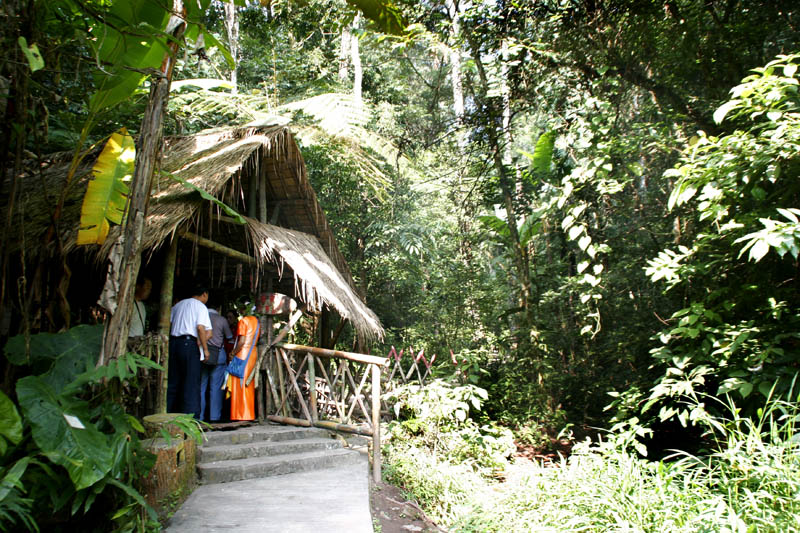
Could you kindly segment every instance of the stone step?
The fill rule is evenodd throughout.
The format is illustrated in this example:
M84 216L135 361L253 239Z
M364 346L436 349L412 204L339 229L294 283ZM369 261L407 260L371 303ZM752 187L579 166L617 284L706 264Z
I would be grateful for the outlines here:
M260 457L293 454L334 449L343 447L339 441L331 438L320 438L306 438L287 440L265 440L235 444L225 444L213 446L205 445L198 449L198 464L230 460L244 459L250 457Z
M306 438L326 438L330 433L323 429L272 425L266 424L253 426L227 431L209 431L205 433L204 447L213 446L248 443L262 441L281 441Z
M336 448L327 450L301 453L218 461L200 464L197 465L200 484L220 483L253 479L314 470L356 463L361 459L361 454L357 451L341 448Z

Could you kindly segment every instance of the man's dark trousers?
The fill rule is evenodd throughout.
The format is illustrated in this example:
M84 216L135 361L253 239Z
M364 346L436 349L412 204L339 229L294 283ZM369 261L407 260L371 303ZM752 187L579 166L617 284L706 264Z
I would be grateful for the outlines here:
M175 412L193 414L197 420L201 419L200 406L200 394L201 368L200 353L196 338L190 335L171 336L169 343L169 360L167 398L167 412Z

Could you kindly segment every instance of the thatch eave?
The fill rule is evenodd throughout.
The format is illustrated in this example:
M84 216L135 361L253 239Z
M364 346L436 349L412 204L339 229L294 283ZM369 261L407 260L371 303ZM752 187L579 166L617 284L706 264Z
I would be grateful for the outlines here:
M169 174L179 177L219 199L230 197L236 200L243 189L243 173L255 173L262 179L271 204L286 202L277 212L280 217L278 224L265 224L249 218L245 232L254 256L263 265L268 262L288 265L294 272L297 295L315 310L326 304L352 323L362 339L378 339L383 337L383 330L376 316L363 302L308 179L304 163L289 128L283 125L219 129L188 136L165 138L161 166L156 169L142 242L142 249L154 251L183 231L193 231L199 220L209 213L223 214L216 205L172 179ZM63 188L69 161L59 156L46 168L36 169L22 180L23 188L16 216L26 229L25 240L12 243L12 249L24 248L28 260L53 254L54 247L47 248L40 246L48 227L55 198ZM86 251L101 260L107 257L112 244L120 236L120 226L112 227L104 246L78 247L76 242L81 200L85 192L96 153L86 158L75 174L75 182L68 192L60 225L61 242L65 252ZM303 247L296 253L279 243L291 242Z

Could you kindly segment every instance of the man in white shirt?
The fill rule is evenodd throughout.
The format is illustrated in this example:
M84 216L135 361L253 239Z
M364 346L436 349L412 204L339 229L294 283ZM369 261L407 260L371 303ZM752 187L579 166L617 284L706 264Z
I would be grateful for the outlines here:
M209 357L209 349L207 343L212 334L212 326L206 304L208 297L208 288L199 285L193 292L194 296L180 301L172 308L170 333L167 402L168 412L192 413L196 419L201 420L200 402L201 358Z

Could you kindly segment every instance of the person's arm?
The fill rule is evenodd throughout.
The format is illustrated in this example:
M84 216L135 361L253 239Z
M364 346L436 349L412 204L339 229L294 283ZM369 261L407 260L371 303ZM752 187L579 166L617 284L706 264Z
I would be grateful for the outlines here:
M241 352L246 340L246 335L239 335L236 342L235 346L231 354L229 354L228 359L229 362Z
M212 331L211 329L207 329L201 324L197 324L197 330L198 334L197 336L198 342L204 355L204 359L209 358L209 350L207 344L207 340L211 337Z

